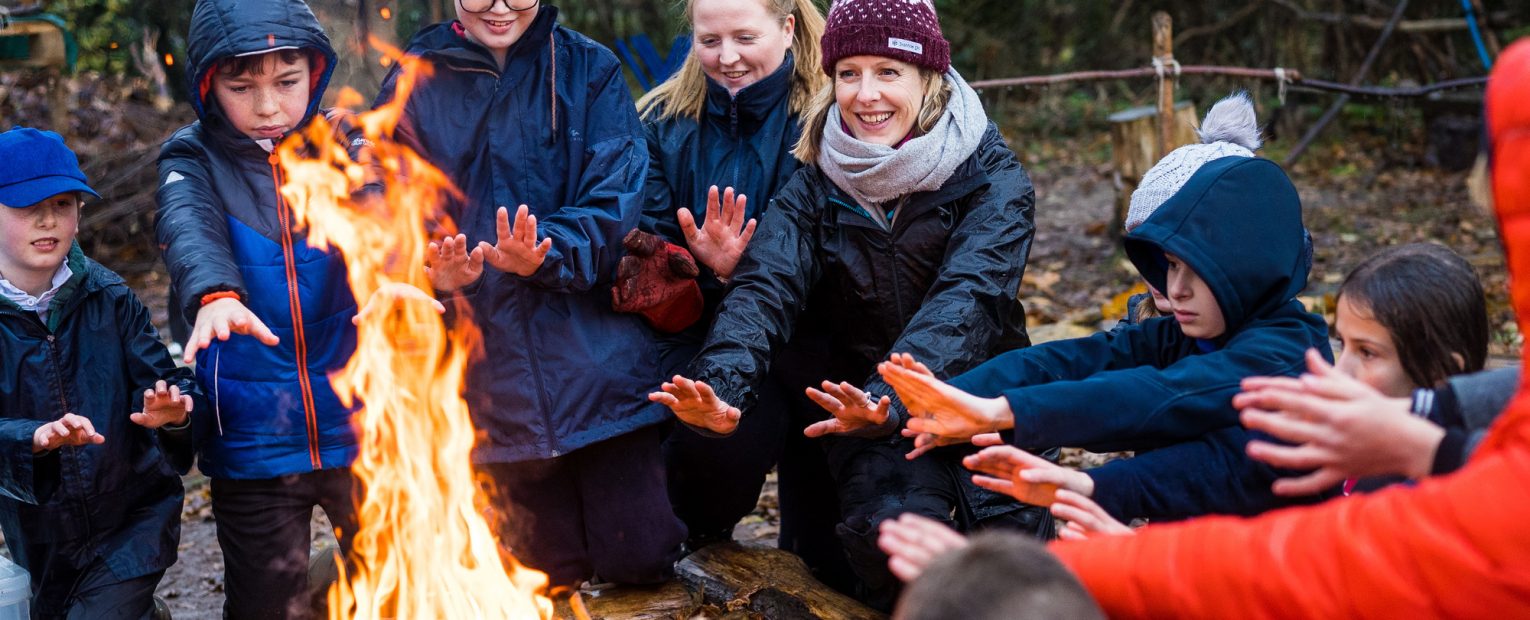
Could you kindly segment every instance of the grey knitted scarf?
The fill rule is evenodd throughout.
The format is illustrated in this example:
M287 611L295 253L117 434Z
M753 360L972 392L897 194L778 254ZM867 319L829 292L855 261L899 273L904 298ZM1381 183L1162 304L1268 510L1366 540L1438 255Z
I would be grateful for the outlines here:
M861 141L845 132L838 106L831 106L825 126L817 164L833 183L852 197L886 230L891 227L882 205L907 194L938 189L948 180L958 166L975 152L989 124L977 93L951 68L944 77L953 90L944 113L932 130L908 141L898 148Z

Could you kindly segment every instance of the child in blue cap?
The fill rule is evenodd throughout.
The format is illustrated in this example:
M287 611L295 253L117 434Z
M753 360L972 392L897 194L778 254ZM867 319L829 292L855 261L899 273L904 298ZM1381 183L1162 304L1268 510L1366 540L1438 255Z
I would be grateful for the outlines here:
M148 312L119 276L85 256L75 241L83 197L100 197L88 185L75 157L57 133L17 127L0 136L0 291L0 383L0 528L13 558L31 573L33 617L148 618L154 609L153 592L168 567L176 560L183 492L178 474L190 467L189 413L206 405L189 370L177 368L150 322Z

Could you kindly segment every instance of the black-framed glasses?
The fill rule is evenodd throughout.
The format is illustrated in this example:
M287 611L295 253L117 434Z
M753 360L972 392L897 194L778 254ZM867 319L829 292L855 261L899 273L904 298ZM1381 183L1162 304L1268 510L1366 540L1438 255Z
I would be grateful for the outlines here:
M537 7L540 0L518 0L525 6L517 6L510 0L458 0L459 7L466 12L474 14L479 14L491 11L496 4L503 2L507 9L517 12L527 11Z

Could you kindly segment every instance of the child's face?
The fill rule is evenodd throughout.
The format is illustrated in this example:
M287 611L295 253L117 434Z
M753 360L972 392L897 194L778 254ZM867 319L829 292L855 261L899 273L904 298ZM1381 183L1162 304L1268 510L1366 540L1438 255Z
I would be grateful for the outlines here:
M783 63L792 41L795 23L792 15L780 20L761 0L696 0L693 5L692 22L694 36L693 51L697 54L705 74L733 94L775 72Z
M291 130L303 119L309 104L311 82L309 61L306 55L300 55L295 62L287 62L281 58L282 54L272 52L264 55L259 70L252 70L239 75L229 76L214 71L213 90L218 102L228 119L238 131L253 139L278 139Z
M1144 282L1150 294L1156 309L1162 316L1168 316L1173 314L1174 308L1172 301L1167 296L1152 285L1152 284Z
M1336 308L1335 329L1342 345L1335 367L1342 372L1371 386L1389 397L1407 397L1416 387L1402 366L1398 352L1389 330L1375 319L1369 308L1352 303L1348 297L1341 297Z
M486 48L503 62L502 57L513 44L518 41L534 21L540 10L540 0L459 0L455 3L458 21L462 24L468 38Z
M1165 252L1166 266L1166 295L1172 305L1173 314L1186 336L1201 339L1211 339L1222 335L1226 330L1225 320L1217 301L1206 283L1177 256Z
M20 287L24 283L47 282L65 260L78 230L80 202L76 193L65 193L50 197L36 204L22 208L0 206L0 247L0 275Z

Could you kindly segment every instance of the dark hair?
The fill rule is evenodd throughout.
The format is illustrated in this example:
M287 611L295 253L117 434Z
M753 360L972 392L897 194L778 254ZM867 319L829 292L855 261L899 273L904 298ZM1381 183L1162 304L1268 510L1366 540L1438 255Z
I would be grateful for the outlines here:
M1462 257L1444 246L1430 243L1417 243L1389 248L1369 258L1351 272L1340 287L1336 301L1347 298L1356 309L1366 311L1390 333L1403 369L1414 384L1423 387L1434 387L1452 375L1481 370L1485 364L1489 334L1483 287L1473 267ZM1465 363L1459 365L1452 354L1459 354Z
M893 616L893 620L941 620L955 618L974 620L1006 620L1030 618L1066 620L1104 620L1103 613L1080 583L1059 560L1034 539L1014 532L991 531L972 535L967 546L936 558L902 594Z
M215 67L215 71L220 77L233 78L247 74L256 75L263 75L265 70L265 60L269 54L274 54L283 64L294 64L309 57L299 49L283 49L272 52L228 57L218 60Z

